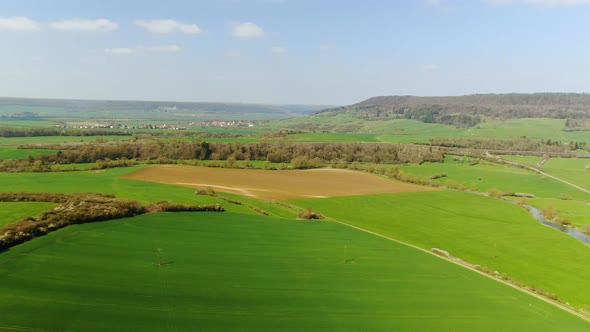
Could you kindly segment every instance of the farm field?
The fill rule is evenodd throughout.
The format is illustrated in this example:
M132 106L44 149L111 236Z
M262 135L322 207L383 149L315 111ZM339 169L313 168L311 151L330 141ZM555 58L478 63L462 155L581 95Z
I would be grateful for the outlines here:
M474 264L478 264L506 274L513 279L557 295L574 306L590 310L590 291L585 286L590 276L590 268L587 263L590 248L572 237L540 224L523 208L511 203L474 194L456 191L441 190L429 192L389 194L317 199L298 199L290 202L303 207L310 206L328 217L407 242L428 250L433 247L445 250L454 256Z
M590 159L574 158L550 158L546 164L541 168L548 173L578 185L590 191L590 170L587 168L590 164Z
M347 116L332 117L316 115L316 116L297 118L277 121L268 125L272 129L298 129L317 132L291 135L299 140L320 141L324 140L328 141L361 135L360 141L401 142L427 143L431 138L442 137L456 138L461 137L478 137L502 139L525 137L537 139L550 139L565 142L575 141L590 142L590 136L584 131L563 131L565 120L559 119L513 119L501 121L497 120L488 120L472 128L457 128L453 126L433 123L424 123L419 121L403 119L384 121L369 121ZM356 134L346 134L351 132Z
M135 218L72 226L18 246L0 254L0 311L0 330L89 331L161 331L165 330L184 331L237 331L325 331L329 330L352 331L423 331L427 330L458 331L556 330L587 331L589 323L536 298L427 253L332 222L305 222L226 213L177 213L147 215Z
M0 202L0 227L20 220L26 217L33 217L44 211L54 207L58 204L53 203L39 202Z
M462 157L450 156L446 156L444 163L430 163L403 165L399 167L402 171L413 174L429 177L438 174L446 173L446 177L442 177L436 180L444 185L447 181L452 181L456 183L463 184L468 188L474 186L477 190L485 192L490 189L495 188L505 192L517 192L533 194L538 197L548 197L558 198L562 195L566 195L572 198L579 199L588 199L590 196L586 193L556 180L535 173L531 171L515 167L495 164L483 161L474 165L470 165L470 159ZM535 157L537 161L541 159Z
M20 159L25 158L30 155L34 157L35 156L43 154L55 154L56 152L55 150L41 149L20 149L13 147L0 147L0 160Z
M282 171L251 170L206 168L197 168L189 166L163 165L146 167L124 176L128 179L151 181L203 189L209 187L216 190L269 199L287 199L301 197L323 197L357 195L380 193L424 191L430 191L435 189L390 180L372 175L354 171L337 169L290 170Z
M37 127L48 127L56 125L57 123L53 121L41 120L24 120L6 119L0 117L0 127L26 128ZM2 106L0 106L0 114L1 112Z
M501 158L513 161L526 165L537 167L547 173L587 189L590 190L590 170L586 167L590 166L590 159L586 158L549 158L547 162L542 167L538 167L537 164L542 158L538 157L522 156L514 156L506 155Z
M16 146L18 145L37 144L41 145L44 144L71 143L89 142L93 142L99 140L111 141L122 140L130 140L133 138L130 136L118 136L113 136L45 136L23 137L0 137L0 145Z
M296 213L289 209L269 202L250 199L239 195L223 194L228 197L244 202L244 205L229 204L221 199L205 195L194 195L195 190L191 188L122 178L126 174L142 168L142 166L94 171L58 172L40 173L0 173L0 181L3 191L23 191L23 187L29 192L61 192L65 193L84 192L94 192L112 194L119 198L133 199L145 204L166 200L172 202L196 205L222 203L226 210L233 212L249 214L258 214L251 207L259 207L271 215L295 217Z

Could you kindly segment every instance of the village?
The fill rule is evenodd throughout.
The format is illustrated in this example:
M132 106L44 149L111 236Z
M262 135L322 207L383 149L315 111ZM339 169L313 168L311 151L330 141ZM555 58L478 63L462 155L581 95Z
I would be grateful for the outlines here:
M104 122L98 122L94 123L86 122L73 122L69 123L56 125L57 128L90 129L148 129L152 130L156 129L173 130L187 130L188 127L174 124L152 124L130 125L119 123L115 124ZM229 121L219 120L208 121L190 122L187 126L210 127L254 127L254 123L251 121L233 120Z

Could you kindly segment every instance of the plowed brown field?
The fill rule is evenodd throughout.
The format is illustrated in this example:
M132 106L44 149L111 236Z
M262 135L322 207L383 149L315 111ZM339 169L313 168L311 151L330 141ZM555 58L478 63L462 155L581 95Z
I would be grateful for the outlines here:
M218 191L270 199L288 199L308 197L320 197L343 196L385 193L429 191L435 189L411 184L397 182L373 175L355 171L334 169L294 170L274 171L258 170L225 169L170 165L156 165L147 167L126 175L125 178L139 180L171 184L188 187L204 189L210 187Z

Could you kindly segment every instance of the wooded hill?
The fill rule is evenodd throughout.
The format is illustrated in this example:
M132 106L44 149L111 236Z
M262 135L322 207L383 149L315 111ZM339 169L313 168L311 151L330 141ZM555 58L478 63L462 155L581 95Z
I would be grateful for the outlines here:
M477 125L485 117L500 119L525 118L590 119L590 94L568 93L545 93L523 94L510 93L512 94L480 94L461 96L428 97L406 96L386 96L374 97L353 105L323 110L315 114L330 115L346 114L366 120L384 120L398 118L414 119L427 123L440 123L462 127L469 127Z

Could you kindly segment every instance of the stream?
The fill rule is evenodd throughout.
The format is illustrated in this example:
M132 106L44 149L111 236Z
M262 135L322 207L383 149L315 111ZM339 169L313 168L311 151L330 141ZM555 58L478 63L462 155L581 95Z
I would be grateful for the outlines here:
M579 240L587 245L590 245L590 240L589 236L572 228L568 227L562 225L547 221L544 216L539 209L537 209L531 206L525 205L525 206L535 218L537 220L541 223L552 228L556 229L569 235Z

